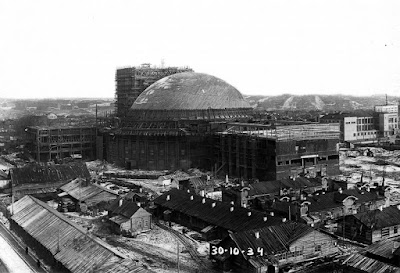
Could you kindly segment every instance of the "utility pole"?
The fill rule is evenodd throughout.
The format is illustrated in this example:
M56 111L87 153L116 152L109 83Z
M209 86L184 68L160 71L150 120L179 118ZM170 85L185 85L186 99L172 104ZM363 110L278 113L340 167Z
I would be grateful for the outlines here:
M180 268L179 253L179 242L177 239L177 272L179 273L180 272Z

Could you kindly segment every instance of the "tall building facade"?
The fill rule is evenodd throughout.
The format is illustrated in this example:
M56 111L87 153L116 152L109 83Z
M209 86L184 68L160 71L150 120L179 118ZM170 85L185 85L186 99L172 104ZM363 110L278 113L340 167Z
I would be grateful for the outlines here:
M185 72L192 72L193 70L187 67L180 68L176 67L169 67L163 68L151 67L150 64L143 64L140 66L117 69L115 78L116 84L116 91L115 95L116 103L116 110L115 112L118 117L126 117L131 106L138 96L149 86L160 79L173 74Z

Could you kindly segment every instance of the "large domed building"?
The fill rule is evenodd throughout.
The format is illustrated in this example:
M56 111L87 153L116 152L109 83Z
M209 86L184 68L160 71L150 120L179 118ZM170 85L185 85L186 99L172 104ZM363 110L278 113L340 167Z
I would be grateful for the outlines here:
M231 85L216 77L201 73L185 72L168 76L159 80L151 85L138 96L127 115L121 122L120 127L108 135L109 139L106 149L106 157L108 161L116 163L127 168L157 170L174 169L185 169L193 167L208 168L212 165L211 150L211 137L213 133L212 122L231 120L246 120L251 113L252 109L238 90Z

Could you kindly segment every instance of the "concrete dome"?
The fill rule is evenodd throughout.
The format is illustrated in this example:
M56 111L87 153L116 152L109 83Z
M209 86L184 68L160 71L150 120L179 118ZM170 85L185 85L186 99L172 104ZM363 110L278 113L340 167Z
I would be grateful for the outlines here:
M195 110L218 109L242 109L251 107L238 90L229 84L222 80L213 76L201 73L187 72L170 75L157 81L140 94L131 107L132 110Z

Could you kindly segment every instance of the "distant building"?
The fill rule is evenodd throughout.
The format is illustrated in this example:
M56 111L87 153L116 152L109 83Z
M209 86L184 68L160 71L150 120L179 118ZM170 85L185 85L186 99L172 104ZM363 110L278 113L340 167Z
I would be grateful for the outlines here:
M343 113L329 114L324 116L320 118L320 123L340 123L340 142L361 142L376 141L379 135L378 124L378 120L374 117L373 113L362 112L364 113Z

